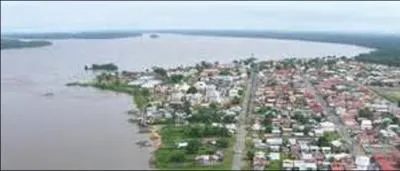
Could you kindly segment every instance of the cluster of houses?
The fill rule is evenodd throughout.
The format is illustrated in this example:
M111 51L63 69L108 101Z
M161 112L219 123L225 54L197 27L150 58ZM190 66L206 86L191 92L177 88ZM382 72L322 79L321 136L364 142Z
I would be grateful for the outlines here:
M265 170L272 161L278 161L282 164L280 169L289 170L295 169L306 170L328 169L335 170L382 170L399 168L396 162L400 162L398 147L400 143L400 122L394 121L398 116L393 111L390 103L377 95L366 86L368 76L360 77L367 67L362 63L339 60L334 66L317 68L310 67L306 72L298 68L284 68L267 67L259 73L258 89L255 93L254 119L251 128L255 152L252 162L253 170ZM325 108L331 108L358 144L363 152L356 155L350 152L354 147L345 145L346 141L338 133L338 125L329 121ZM398 69L386 74L388 68L380 70L379 79L374 80L395 80L399 78ZM366 111L373 114L370 118L359 117L360 110ZM321 143L320 139L324 139L330 134L337 134L327 143ZM313 84L311 89L304 80L310 80ZM322 102L315 96L321 96ZM268 114L271 119L266 119Z
M148 120L161 120L174 119L175 124L190 124L188 120L196 110L197 107L210 107L211 103L222 107L220 114L221 118L227 116L232 116L236 119L234 123L220 123L214 122L209 125L204 125L210 127L224 127L232 134L236 133L237 129L236 123L237 117L242 110L241 100L244 93L244 89L247 84L248 78L248 69L245 65L239 64L219 64L199 70L195 68L187 69L187 68L168 70L166 75L181 75L187 79L175 84L168 83L164 83L155 76L150 74L138 77L129 84L148 88L151 91L152 97L151 105L146 108L144 116ZM198 163L204 165L216 164L222 162L224 158L222 151L218 150L213 154L199 154L192 159ZM176 148L184 148L188 146L188 142L180 139ZM189 103L189 108L192 112L188 113L185 109Z
M367 86L369 78L378 78L372 75L379 75L379 78L399 79L398 68L393 68L389 71L387 67L376 65L365 64L357 62L346 62L339 61L337 65L332 69L323 68L319 70L313 70L309 72L310 76L317 82L316 86L318 90L326 99L329 106L335 109L336 113L349 130L355 134L355 138L358 144L368 153L372 153L376 151L396 151L396 146L400 144L400 113L399 114L396 106L387 100L379 96ZM361 111L365 112L368 111L369 115L363 115ZM342 72L344 70L347 72Z

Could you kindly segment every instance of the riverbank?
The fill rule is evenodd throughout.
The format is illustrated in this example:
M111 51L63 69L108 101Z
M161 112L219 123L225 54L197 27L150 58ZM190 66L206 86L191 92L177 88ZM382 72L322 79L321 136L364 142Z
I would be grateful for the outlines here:
M162 68L152 67L153 71L132 77L116 73L99 73L94 80L69 83L66 86L73 86L92 87L115 92L125 93L132 96L135 104L139 110L139 116L135 123L142 127L147 127L154 149L153 155L150 160L151 167L159 169L190 169L227 170L232 167L235 140L238 116L241 110L241 101L243 94L243 88L247 86L248 68L255 62L254 58L245 59L226 64L213 63L204 61L195 67L166 70ZM147 83L155 81L159 79L158 85L151 85Z
M149 138L152 142L152 155L149 161L151 168L155 169L168 170L172 169L177 170L196 169L219 170L229 170L232 164L234 153L233 147L235 143L235 136L230 136L226 138L227 142L227 146L224 149L223 156L225 156L223 162L219 164L203 165L197 164L190 162L183 164L171 164L165 165L162 158L167 157L165 156L175 152L168 149L172 146L171 141L175 141L184 140L190 139L198 141L204 141L204 139L218 140L218 136L204 137L193 137L190 135L183 133L188 129L198 129L190 126L175 127L174 129L179 129L178 134L176 130L171 132L169 129L171 125L165 124L156 124L154 125L149 125ZM136 99L143 99L143 97L138 94L139 87L123 85L107 84L102 84L95 81L82 81L78 82L74 82L65 84L69 86L90 87L97 88L102 90L115 92L120 93L124 93L133 96L135 102L136 104ZM190 161L192 157L196 156L192 154L185 157L185 161ZM170 140L163 146L162 137L167 137L167 141ZM211 149L205 144L203 151L204 152ZM145 104L143 101L142 106Z

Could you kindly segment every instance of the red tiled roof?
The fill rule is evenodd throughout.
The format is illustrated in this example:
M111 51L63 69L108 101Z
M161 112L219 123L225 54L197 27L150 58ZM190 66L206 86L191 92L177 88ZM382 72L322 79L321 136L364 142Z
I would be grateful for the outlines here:
M343 165L334 163L334 164L331 165L331 170L334 171L344 171L345 169Z
M379 165L382 171L383 170L395 170L395 169L390 162L386 159L384 155L375 155L374 157L377 162Z

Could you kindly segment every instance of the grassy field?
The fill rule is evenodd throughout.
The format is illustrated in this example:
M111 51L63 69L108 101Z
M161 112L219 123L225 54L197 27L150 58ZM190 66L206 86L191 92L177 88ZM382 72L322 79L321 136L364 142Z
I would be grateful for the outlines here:
M385 98L393 102L398 103L396 102L400 101L400 91L396 91L394 92L383 92L381 95Z
M201 165L194 161L195 157L200 154L204 154L208 151L213 148L208 145L202 145L197 153L193 154L187 154L184 149L179 149L175 148L177 142L188 141L195 139L203 140L203 138L196 138L188 137L184 132L185 126L181 127L179 126L175 127L165 126L160 131L163 143L162 148L158 149L155 153L155 168L162 170L215 170L227 170L231 169L232 165L234 150L233 152L233 148L235 141L234 136L226 137L228 141L228 147L220 150L222 150L224 154L224 159L222 163L213 165ZM176 153L180 151L186 154L184 160L178 163L171 163L169 160L172 153ZM213 137L207 137L208 139Z

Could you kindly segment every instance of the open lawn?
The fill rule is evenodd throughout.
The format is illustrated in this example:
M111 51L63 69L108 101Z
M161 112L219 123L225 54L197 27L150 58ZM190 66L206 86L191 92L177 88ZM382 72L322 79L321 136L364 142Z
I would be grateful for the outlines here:
M187 169L194 170L226 170L230 169L232 164L233 158L233 147L235 140L233 136L229 137L225 136L203 136L195 137L191 136L190 126L172 126L168 125L168 126L163 127L160 131L163 142L162 148L161 148L155 152L155 168L163 170L183 170ZM227 147L222 149L210 144L199 144L197 149L195 153L188 153L186 148L177 149L177 143L182 142L189 142L195 140L202 142L205 138L220 139L226 139L228 143ZM224 159L222 163L211 165L202 165L198 163L194 160L196 156L200 155L213 153L218 150L222 150L224 154Z
M389 100L393 102L394 102L398 103L396 102L400 101L400 91L396 91L394 92L386 92L382 93L382 96Z

